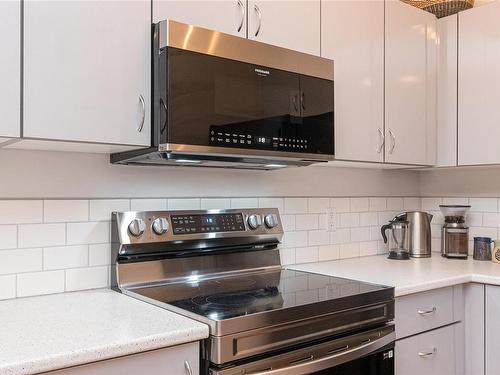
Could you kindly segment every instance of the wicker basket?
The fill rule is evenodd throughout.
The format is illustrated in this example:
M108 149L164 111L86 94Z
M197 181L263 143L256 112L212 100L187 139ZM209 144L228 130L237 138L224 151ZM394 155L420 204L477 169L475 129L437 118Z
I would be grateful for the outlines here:
M464 10L472 8L474 4L474 0L400 0L413 6L420 8L434 14L439 18L451 15Z

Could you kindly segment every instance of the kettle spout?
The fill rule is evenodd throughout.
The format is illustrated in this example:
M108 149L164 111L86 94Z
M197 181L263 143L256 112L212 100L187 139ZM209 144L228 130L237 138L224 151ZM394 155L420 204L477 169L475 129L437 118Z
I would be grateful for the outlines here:
M434 215L433 214L427 213L429 221L430 223L432 220Z

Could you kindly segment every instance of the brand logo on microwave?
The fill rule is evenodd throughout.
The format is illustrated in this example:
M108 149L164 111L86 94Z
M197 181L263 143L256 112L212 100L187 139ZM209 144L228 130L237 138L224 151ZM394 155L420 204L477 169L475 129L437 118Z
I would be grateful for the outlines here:
M270 75L270 71L268 70L261 69L259 68L255 68L254 70L258 75L262 76L266 76Z

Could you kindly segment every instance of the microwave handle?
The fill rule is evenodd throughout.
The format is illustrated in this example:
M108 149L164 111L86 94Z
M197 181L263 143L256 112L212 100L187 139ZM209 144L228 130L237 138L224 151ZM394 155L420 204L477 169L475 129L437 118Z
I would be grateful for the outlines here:
M253 372L247 374L249 375L302 375L309 374L334 367L344 363L356 360L366 356L374 352L395 341L395 332L393 331L375 340L370 341L360 346L314 360L308 360L289 366L272 370L268 370L260 372Z

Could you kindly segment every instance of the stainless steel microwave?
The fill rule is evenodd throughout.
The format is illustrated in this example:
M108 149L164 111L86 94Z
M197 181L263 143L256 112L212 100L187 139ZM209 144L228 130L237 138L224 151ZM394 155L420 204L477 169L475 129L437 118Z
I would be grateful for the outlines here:
M126 164L203 166L256 169L273 169L292 166L303 166L334 159L334 61L178 22L167 20L153 25L153 62L152 147L114 154L110 157L113 163Z

